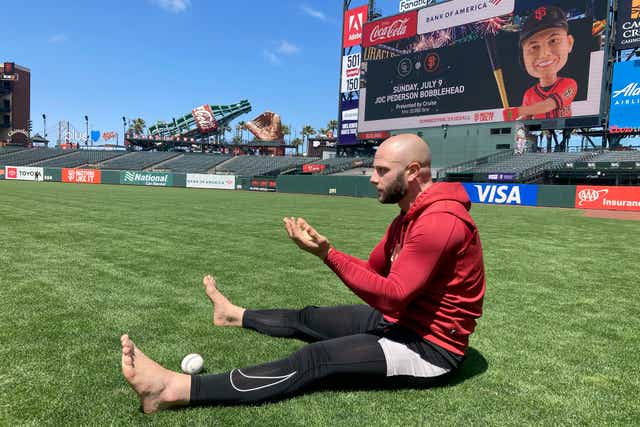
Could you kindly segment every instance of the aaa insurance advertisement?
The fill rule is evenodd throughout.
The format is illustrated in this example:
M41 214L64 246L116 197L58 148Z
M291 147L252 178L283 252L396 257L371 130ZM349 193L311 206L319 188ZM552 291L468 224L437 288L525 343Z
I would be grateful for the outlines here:
M392 37L376 39L373 43L365 37L362 58L358 130L362 132L459 124L524 120L540 120L599 115L604 61L604 30L606 22L607 4L605 0L565 0L553 3L533 0L470 1L452 0L417 11L417 28L413 34L411 25L407 26L407 38L397 39L397 32L390 32ZM366 23L364 34L371 34L377 21ZM413 22L402 15L397 15L386 20Z

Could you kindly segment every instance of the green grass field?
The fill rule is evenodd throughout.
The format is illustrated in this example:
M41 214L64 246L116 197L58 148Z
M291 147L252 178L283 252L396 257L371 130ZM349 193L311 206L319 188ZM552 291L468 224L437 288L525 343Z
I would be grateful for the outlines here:
M483 316L471 341L472 353L451 385L423 390L344 391L320 390L273 404L244 407L218 407L178 410L149 416L141 413L137 399L121 375L119 337L126 331L151 358L176 371L185 353L200 352L210 373L283 357L304 344L298 341L273 338L234 328L216 328L211 325L211 307L202 290L202 275L213 273L222 291L235 303L253 308L351 303L359 301L319 260L297 249L287 238L280 219L286 215L304 216L341 249L365 259L398 208L379 205L375 200L301 195L121 186L102 186L0 181L0 302L0 425L306 425L400 425L639 425L638 394L640 383L638 222L583 218L578 210L475 205L472 210L483 239L488 284Z

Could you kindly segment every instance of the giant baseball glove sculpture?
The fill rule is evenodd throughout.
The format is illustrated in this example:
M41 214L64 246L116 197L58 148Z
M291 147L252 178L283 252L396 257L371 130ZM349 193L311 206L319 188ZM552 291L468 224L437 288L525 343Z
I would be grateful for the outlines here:
M272 141L283 140L283 134L281 120L280 116L277 114L269 111L265 111L253 120L246 123L246 127L257 139L265 141Z

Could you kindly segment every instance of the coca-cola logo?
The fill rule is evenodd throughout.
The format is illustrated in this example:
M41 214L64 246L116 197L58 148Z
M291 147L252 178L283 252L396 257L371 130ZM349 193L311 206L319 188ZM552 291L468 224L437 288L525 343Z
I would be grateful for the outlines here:
M398 40L414 36L417 32L417 11L407 13L389 18L371 22L365 25L363 45L366 47L391 41Z
M597 201L601 196L607 195L609 189L603 189L599 190L587 188L579 191L578 196L579 201L578 206L582 206L585 203L591 203Z
M200 132L204 133L212 131L217 128L217 122L211 109L208 105L203 105L192 110L192 114L198 128Z
M369 41L373 43L384 39L397 37L400 38L404 38L408 31L408 26L409 18L405 18L403 19L399 19L392 21L389 23L384 23L375 26L371 33L369 37Z

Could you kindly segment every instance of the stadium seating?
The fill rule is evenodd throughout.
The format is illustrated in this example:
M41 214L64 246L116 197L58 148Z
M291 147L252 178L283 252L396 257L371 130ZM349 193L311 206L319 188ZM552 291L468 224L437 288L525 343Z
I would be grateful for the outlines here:
M36 163L36 166L73 168L88 165L93 165L120 156L124 155L128 152L122 151L109 151L87 150L77 150L67 155L41 161Z
M230 155L204 154L202 153L185 153L185 154L169 160L153 168L154 170L158 170L187 173L206 173L220 164L232 158L233 157Z
M35 148L33 149L29 149L12 152L4 156L0 159L2 164L13 166L22 166L31 165L40 161L53 158L71 153L67 150L55 148Z
M16 146L9 146L5 147L0 147L0 159L4 158L3 157L16 152L21 151L26 149L26 147Z
M601 153L596 157L589 159L589 161L594 162L640 162L640 151L634 151L605 151Z
M543 167L550 169L562 165L566 162L582 160L593 156L592 153L579 152L577 153L560 153L527 153L520 155L512 155L496 161L474 166L460 172L472 174L485 173L512 173L518 176L531 169L537 167Z
M315 163L320 158L306 157L276 156L245 156L237 156L215 168L220 172L226 172L243 176L256 176L261 175L274 176L290 170L295 170L304 163Z
M369 157L335 157L333 158L325 159L313 162L313 164L318 164L325 165L325 169L317 174L324 175L328 175L336 173L340 173L355 168L370 168L373 164L373 158Z
M110 170L142 170L166 161L180 155L180 153L174 152L132 152L104 162L97 166L101 169Z

